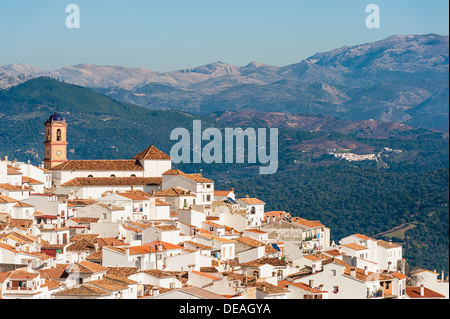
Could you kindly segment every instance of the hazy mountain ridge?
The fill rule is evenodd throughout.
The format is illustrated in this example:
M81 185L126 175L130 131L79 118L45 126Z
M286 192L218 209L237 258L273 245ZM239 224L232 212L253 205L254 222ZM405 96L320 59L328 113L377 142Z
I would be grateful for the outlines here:
M291 113L325 114L353 120L375 120L404 123L448 132L448 83L448 53L449 37L428 33L427 35L398 35L374 42L339 48L328 52L318 53L298 63L280 67L253 62L245 66L235 66L220 62L216 62L188 69L166 72L157 72L147 69L116 66L98 66L85 63L52 71L45 71L21 64L0 66L0 89L26 81L24 77L48 76L70 83L94 89L115 99L155 109L174 109L192 112L208 113L216 111L250 109Z

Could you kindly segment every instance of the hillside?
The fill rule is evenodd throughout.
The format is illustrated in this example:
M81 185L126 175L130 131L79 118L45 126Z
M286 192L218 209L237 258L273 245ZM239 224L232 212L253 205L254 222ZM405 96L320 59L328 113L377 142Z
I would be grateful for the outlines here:
M354 121L323 115L299 114L287 114L276 112L234 111L219 112L203 117L177 111L157 111L117 101L89 89L48 78L37 78L0 92L0 155L23 161L30 160L37 165L43 158L43 123L56 110L64 116L68 123L69 159L109 159L130 158L152 144L169 154L174 141L169 140L170 132L177 127L192 128L192 119L202 119L202 128L216 127L222 130L227 127L279 127L279 171L272 175L258 175L258 164L179 164L174 166L186 172L200 172L216 181L216 189L235 188L239 197L247 195L263 198L267 205L266 210L285 210L296 216L319 220L332 229L332 239L338 239L352 232L360 232L372 236L406 225L415 225L406 229L400 238L392 235L395 242L402 242L410 265L442 270L448 261L448 180L449 154L448 135L406 125L374 121ZM332 155L337 154L379 154L378 160L349 161Z
M68 123L69 158L76 159L130 158L152 144L166 152L170 152L169 136L172 129L180 126L185 127L192 124L193 116L177 111L153 111L145 108L116 101L108 97L79 86L64 83L48 78L36 78L22 84L0 92L0 151L2 155L38 163L43 159L43 126L48 117L56 110L63 115Z

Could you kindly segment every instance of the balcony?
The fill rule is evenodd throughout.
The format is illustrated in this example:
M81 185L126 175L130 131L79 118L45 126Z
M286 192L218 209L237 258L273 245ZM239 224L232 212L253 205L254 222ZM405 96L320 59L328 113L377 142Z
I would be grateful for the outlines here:
M5 290L4 294L35 294L39 290L34 287L6 287L6 292Z

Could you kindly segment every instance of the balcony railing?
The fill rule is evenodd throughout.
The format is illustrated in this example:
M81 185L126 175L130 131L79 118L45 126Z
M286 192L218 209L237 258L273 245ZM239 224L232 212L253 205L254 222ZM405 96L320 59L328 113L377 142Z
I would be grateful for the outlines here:
M34 287L6 287L6 292L3 293L12 293L31 294L35 293L37 289Z

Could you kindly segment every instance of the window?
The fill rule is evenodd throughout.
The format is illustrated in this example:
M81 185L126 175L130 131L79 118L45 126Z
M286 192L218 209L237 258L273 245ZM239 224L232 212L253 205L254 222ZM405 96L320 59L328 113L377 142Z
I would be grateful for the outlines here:
M207 184L206 186L207 188L211 188L211 184Z
M117 177L113 174L111 174L110 177Z
M131 174L130 177L136 177L136 175L135 174Z
M88 175L89 178L93 178L93 175Z
M331 272L331 276L336 276L336 270L332 269Z
M339 292L339 286L334 286L333 293L335 293L335 294Z
M61 141L61 129L58 129L57 132L57 141Z
M211 195L207 195L206 199L208 199L205 201L209 201L207 202L211 201Z

